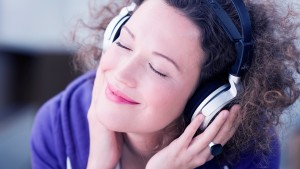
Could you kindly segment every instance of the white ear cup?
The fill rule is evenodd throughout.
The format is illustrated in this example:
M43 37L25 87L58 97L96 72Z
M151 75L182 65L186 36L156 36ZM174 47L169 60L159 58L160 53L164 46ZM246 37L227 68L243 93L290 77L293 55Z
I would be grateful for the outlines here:
M134 10L137 4L133 3L131 5L123 8L122 9L118 15L112 19L112 20L107 27L104 34L103 45L103 51L104 53L107 49L113 42L117 37L116 37L121 28L126 22L130 17L130 15Z
M204 130L211 122L214 118L221 110L223 108L236 98L238 92L240 92L241 88L240 82L240 78L232 75L229 75L229 84L225 84L220 87L213 92L207 97L202 102L193 113L192 120L200 113L202 113L205 117L205 118L200 127L200 130Z

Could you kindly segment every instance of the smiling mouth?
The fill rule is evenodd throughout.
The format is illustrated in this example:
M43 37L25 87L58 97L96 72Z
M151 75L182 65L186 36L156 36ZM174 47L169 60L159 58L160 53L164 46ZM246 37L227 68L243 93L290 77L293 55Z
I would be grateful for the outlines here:
M116 89L115 89L109 84L108 84L105 91L106 97L110 100L116 103L123 104L133 104L131 105L139 104L139 103L130 98L121 92Z

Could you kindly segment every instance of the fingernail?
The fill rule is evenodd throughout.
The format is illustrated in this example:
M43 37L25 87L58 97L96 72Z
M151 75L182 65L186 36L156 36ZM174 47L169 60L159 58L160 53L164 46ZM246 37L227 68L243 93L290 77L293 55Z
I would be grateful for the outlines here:
M197 115L196 117L199 122L202 121L203 117L202 115Z

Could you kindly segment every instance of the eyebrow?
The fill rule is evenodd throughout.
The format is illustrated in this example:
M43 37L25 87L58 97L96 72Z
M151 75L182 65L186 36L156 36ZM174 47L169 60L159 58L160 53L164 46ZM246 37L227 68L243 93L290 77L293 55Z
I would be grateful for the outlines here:
M176 67L179 72L180 70L178 64L173 60L167 56L158 52L154 51L153 54L156 55L160 56L169 61Z
M178 64L173 60L169 57L165 55L155 51L151 53L153 53L153 54L164 58L165 59L169 61L180 71ZM124 25L123 27L125 31L126 30L133 39L135 39L135 37L133 33L131 32L129 28Z

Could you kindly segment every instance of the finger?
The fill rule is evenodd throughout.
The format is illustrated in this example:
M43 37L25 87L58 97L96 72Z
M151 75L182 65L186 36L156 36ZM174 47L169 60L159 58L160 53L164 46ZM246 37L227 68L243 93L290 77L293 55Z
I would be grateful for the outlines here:
M193 166L189 168L195 168L202 165L207 162L213 159L215 157L211 154L210 149L208 144L202 151L198 151L198 153L197 154L193 154L193 159L192 157L191 166Z
M226 120L217 134L215 138L214 138L212 142L216 144L221 144L223 147L227 142L231 137L232 137L236 130L238 125L237 123L241 122L240 121L238 117L240 110L240 106L238 105L234 105L230 110L228 116ZM215 157L211 154L210 149L210 147L208 146L200 153L205 154L210 154L206 157L207 159L205 160L209 161L213 159Z
M195 168L202 165L207 162L213 159L214 157L215 156L211 155L210 150L211 149L208 148L204 149L200 154L199 152L196 156L195 154L194 157L191 163L192 163L193 167L191 168Z
M228 110L224 110L220 112L212 123L207 127L205 131L193 139L193 141L190 147L188 148L196 154L204 149L208 147L209 143L212 142L223 125L226 120L229 113Z
M238 105L234 105L230 110L230 111L226 120L219 131L216 136L213 140L212 142L213 142L216 144L221 144L223 147L227 142L231 137L232 137L236 130L240 121L239 114L240 110L240 106ZM212 155L211 154L209 146L208 146L200 153L205 154L209 154L208 158L207 156L207 162L215 157Z
M220 145L224 146L226 142L230 139L236 130L236 128L233 128L237 125L233 125L238 121L238 114L240 111L240 106L236 105L231 108L229 112L225 110L220 112L219 116L223 113L228 113L227 118L223 119L224 121L219 130L216 134L215 138L210 138L208 139L212 141L208 141L202 145L202 150L201 150L200 145L195 143L193 149L194 153L197 153L196 149L198 148L198 154L194 154L197 158L194 159L194 163L197 164L202 164L204 160L205 162L213 159L215 157L211 154L210 150L209 143L213 142L217 144L222 144ZM192 141L196 141L196 139L203 139L203 137L199 136L198 136ZM209 131L211 127L209 127L205 132ZM217 120L218 119L214 120L217 121Z
M219 143L223 145L225 145L229 139L233 136L239 125L241 121L240 110L240 106L238 105L234 105L230 110L228 117L223 126L220 130L219 132L213 140L214 143Z
M197 117L193 120L192 121L186 128L183 133L178 139L178 143L185 147L187 147L190 143L193 138L193 136L194 136L196 132L199 128L204 119L204 117L201 113L200 115L196 116Z

